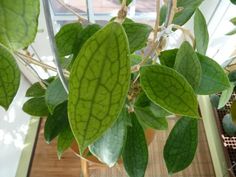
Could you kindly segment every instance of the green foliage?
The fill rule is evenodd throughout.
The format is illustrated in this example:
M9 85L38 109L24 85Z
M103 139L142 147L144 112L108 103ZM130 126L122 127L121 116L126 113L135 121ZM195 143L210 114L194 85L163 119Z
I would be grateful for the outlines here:
M134 0L126 0L126 4L127 6ZM119 0L120 3L124 2L122 1L124 0Z
M160 20L159 25L162 25L165 21L166 16L167 12L167 5L164 4L164 6L163 4L160 10Z
M164 66L158 65L154 65L152 66L148 66L142 67L140 72L141 82L142 87L145 92L150 99L155 103L159 105L163 108L175 114L184 115L194 117L198 117L198 105L196 96L193 90L185 78L174 70L170 68Z
M231 2L232 3L236 5L236 0L230 0Z
M104 133L116 120L122 108L127 94L130 77L130 61L128 55L129 55L128 42L125 32L122 26L115 22L111 22L98 32L93 35L84 45L81 50L73 65L69 82L69 94L68 111L70 124L76 139L80 146L81 154L87 146L92 143Z
M41 97L45 95L46 89L38 82L34 83L31 87L30 86L26 92L26 95L24 96L29 97Z
M231 105L230 111L232 120L235 125L236 125L236 100L234 100Z
M173 68L175 63L176 57L178 50L179 49L173 49L169 50L166 50L161 52L159 57L160 59L160 63L163 65L167 66L171 68Z
M234 90L235 85L234 87L234 83L230 83L230 87L222 92L222 93L219 100L218 109L220 109L224 107L227 102L228 102L231 97L232 94Z
M231 72L228 74L229 81L232 82L236 82L236 70Z
M226 114L223 119L222 122L224 131L230 136L235 136L236 132L236 125L233 123L232 118L230 114Z
M33 116L47 116L49 115L49 111L45 102L45 97L37 97L39 98L35 97L37 98L32 98L25 102L22 108L24 112L25 112Z
M179 119L172 130L166 142L164 149L164 157L169 174L172 174L182 170L189 166L193 159L197 148L198 140L198 123L197 119L193 119L189 117L184 117L180 119Z
M210 96L210 100L212 105L214 108L218 108L220 97L217 95L214 94Z
M125 169L129 176L130 177L144 177L148 161L148 150L144 132L141 126L138 122L134 113L130 113L130 117L132 121L132 126L128 127L127 138L122 157L123 157L123 161Z

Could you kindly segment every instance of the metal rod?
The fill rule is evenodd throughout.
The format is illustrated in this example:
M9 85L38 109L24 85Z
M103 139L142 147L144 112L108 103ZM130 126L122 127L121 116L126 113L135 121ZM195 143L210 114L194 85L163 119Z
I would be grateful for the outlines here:
M88 21L90 23L95 23L94 16L93 8L93 4L92 0L86 0L87 11Z
M49 0L41 0L43 1L44 13L47 27L49 38L50 43L54 60L56 65L58 75L61 82L67 94L69 93L68 89L68 85L66 80L63 74L63 71L60 64L59 60L58 60L59 58L57 49L54 37L54 33L52 23L51 15L50 11Z

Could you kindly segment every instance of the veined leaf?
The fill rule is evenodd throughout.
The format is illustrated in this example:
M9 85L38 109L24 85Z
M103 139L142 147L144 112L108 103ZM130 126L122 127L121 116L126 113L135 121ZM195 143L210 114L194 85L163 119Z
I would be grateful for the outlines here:
M175 63L174 68L181 74L185 77L190 84L194 90L199 87L201 76L201 65L196 54L193 49L189 43L185 41L186 42L183 42L177 54Z
M111 22L101 30L94 34L83 46L73 65L70 77L69 86L69 101L68 105L69 121L75 137L80 147L80 152L83 153L84 149L102 135L116 120L123 106L128 90L130 79L130 64L128 42L125 32L122 26L115 22Z
M49 115L45 123L44 132L44 136L47 143L49 143L60 133L67 127L69 126L67 112L67 101L57 106L54 111L52 115Z
M123 26L127 35L129 43L130 51L132 53L139 49L141 49L146 45L147 41L148 38L151 31L152 31L152 27L148 25L139 23L123 23Z
M161 52L159 57L160 59L160 63L163 65L167 66L171 68L173 68L175 63L176 57L178 50L179 49L173 49L169 50L166 50Z
M46 89L42 87L42 85L38 82L35 83L30 87L27 89L26 94L25 96L28 97L41 97L45 95Z
M144 177L148 161L148 150L144 132L137 120L134 113L131 113L132 127L128 127L127 138L122 157L123 157L124 166L129 176L130 177Z
M179 119L172 130L166 142L164 149L164 157L165 161L169 174L171 174L175 173L184 169L190 165L194 157L197 148L198 138L198 123L197 119L193 119L188 117L184 117L180 119Z
M122 151L126 136L127 132L127 125L126 121L128 114L127 109L123 108L123 109L114 125L105 132L102 137L97 140L91 145L89 147L90 152L94 155L102 162L106 164L110 167L114 166L120 157Z
M234 100L231 105L230 111L233 123L236 124L236 101Z
M64 128L58 136L57 145L57 154L59 159L61 159L61 157L65 150L67 150L71 145L74 139L74 137L69 125L65 128Z
M68 95L67 94L65 91L63 86L59 78L57 78L49 85L46 91L45 98L46 103L50 112L52 113L56 106L57 106L67 100Z
M228 78L223 69L219 64L212 59L206 56L200 55L202 54L197 54L199 60L201 65L202 71L202 77L200 82L200 86L196 89L196 93L202 95L207 95L217 93L229 88L230 87L230 83Z
M30 43L32 43L34 39L37 32L38 21L39 11L39 0L1 0L0 3L0 18L0 43L4 44L5 46L10 47L14 49L18 49L27 47Z
M20 81L20 72L16 63L14 57L5 47L0 44L0 105L3 106L6 111L9 107L16 94L19 87ZM1 11L0 13L1 15ZM0 28L1 30L1 26Z
M235 85L233 84L235 83L230 83L230 87L222 92L222 93L220 97L218 108L219 109L220 109L225 106L225 104L229 101L234 90Z
M236 134L236 125L233 123L232 118L230 114L226 114L223 119L222 122L224 131L230 136L235 136Z
M47 116L49 113L48 108L45 102L45 97L40 97L36 98L32 98L25 102L22 109L23 109L23 111L33 116Z
M158 65L153 65L151 66L146 66L142 67L140 73L141 85L143 89L147 95L152 101L168 111L180 115L185 115L193 117L198 117L198 105L196 96L193 90L185 78L174 70L170 68L164 66Z
M198 8L195 12L194 21L194 32L195 36L196 44L197 51L201 54L205 55L208 47L209 39L209 35L205 18L201 11Z

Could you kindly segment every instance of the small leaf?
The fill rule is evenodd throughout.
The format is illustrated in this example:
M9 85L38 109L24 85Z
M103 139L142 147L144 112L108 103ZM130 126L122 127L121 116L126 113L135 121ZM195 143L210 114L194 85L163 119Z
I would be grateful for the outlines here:
M197 51L201 54L205 55L208 47L209 39L209 35L205 18L201 11L198 8L195 12L194 23L194 32L195 36L196 44Z
M235 17L231 19L230 18L230 22L234 25L236 25L236 17Z
M4 44L5 46L10 47L14 49L18 49L27 47L28 45L32 43L34 39L37 32L38 20L40 6L39 8L39 0L33 0L15 1L11 0L9 1L0 1L0 25L1 23L0 30L0 43Z
M193 119L188 117L182 117L184 118L179 119L172 130L168 138L164 147L164 157L165 161L169 174L172 174L180 171L188 167L191 163L194 157L197 148L198 138L198 123L197 119Z
M179 49L173 49L169 50L166 50L161 52L159 57L160 59L160 63L163 65L167 66L171 68L173 68L175 63L176 57L178 50Z
M236 70L233 71L228 74L229 81L232 82L236 82Z
M218 108L220 97L217 95L214 94L210 96L210 98L211 104L212 104L214 108Z
M230 111L233 123L236 124L236 101L234 100L231 105Z
M198 104L196 96L193 90L185 78L174 70L170 68L164 66L158 65L153 65L151 66L146 66L142 67L140 73L141 85L143 89L149 98L155 103L159 105L163 108L170 112L181 115L185 115L194 117L198 117Z
M25 102L22 109L23 109L23 111L33 116L47 116L49 113L47 106L45 102L45 97L40 97L36 98L32 98Z
M69 121L75 137L80 147L80 152L83 153L84 149L102 135L116 120L124 104L130 82L130 64L128 42L127 37L123 28L121 25L115 22L111 22L92 36L83 46L73 65L69 82L69 100L68 105Z
M233 123L232 118L230 114L226 114L223 119L222 122L224 131L230 136L235 136L236 134L236 125Z
M16 63L14 57L5 47L0 44L0 89L0 105L4 107L6 111L8 109L16 94L18 90L20 82L20 72ZM1 7L1 2L0 4L0 9ZM1 32L1 28L0 26L0 30ZM0 13L1 15L1 11ZM0 21L1 23L1 19ZM1 39L1 35L0 37Z
M49 85L46 91L45 98L46 103L50 112L52 113L56 106L57 106L67 100L67 93L66 93L62 84L59 78L57 78Z
M132 53L136 51L137 50L141 49L146 46L147 40L151 31L152 31L152 27L148 25L139 23L123 23L123 26L127 35L129 43L130 51Z
M65 128L64 128L58 136L57 145L57 154L59 159L61 159L61 157L65 150L68 150L66 149L70 148L71 145L74 139L73 133L72 132L69 126L69 125Z
M67 102L64 102L56 107L52 115L49 115L45 123L44 132L44 136L47 143L49 143L60 133L67 127L69 126L67 112Z
M236 34L236 28L232 30L229 32L225 34L227 35L232 35Z
M234 90L234 83L230 83L230 87L222 92L221 96L220 97L218 108L219 109L223 108L228 101L229 101Z
M132 127L128 127L128 129L127 138L122 157L123 157L124 165L125 168L127 173L128 173L129 177L144 177L147 166L148 160L148 150L144 132L137 120L134 113L130 114L132 121Z
M201 76L201 65L196 54L193 49L189 43L185 41L186 42L183 42L177 54L175 63L174 67L175 69L176 70L185 77L190 84L194 90L199 87Z
M127 132L127 128L126 121L128 115L127 109L123 108L123 109L114 125L105 132L102 137L97 140L91 145L89 147L90 152L94 155L102 162L106 164L110 167L114 166L120 157L122 151L126 136Z
M165 21L168 7L167 9L167 5L164 4L164 6L163 4L160 10L160 20L159 25L161 26Z
M199 60L201 64L202 72L202 76L201 80L200 85L197 90L196 88L196 93L202 95L207 95L221 92L222 91L229 88L230 86L229 80L222 67L216 62L212 59L206 56L200 55L202 54L197 54Z
M45 95L46 89L42 87L42 85L38 82L34 83L31 87L28 88L25 96L28 97L41 97Z

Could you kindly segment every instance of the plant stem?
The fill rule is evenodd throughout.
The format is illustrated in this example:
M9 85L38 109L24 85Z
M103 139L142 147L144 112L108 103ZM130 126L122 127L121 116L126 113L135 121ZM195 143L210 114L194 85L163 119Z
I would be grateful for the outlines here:
M157 37L157 33L159 28L160 18L160 0L156 0L156 19L155 23L154 36L154 41L155 41Z
M125 19L127 14L127 9L128 11L126 4L127 1L125 0L123 0L121 6L121 8L118 12L117 19L116 17L115 22L117 22L121 24L123 23L124 19Z
M164 27L165 25L166 29L172 22L177 8L177 0L168 0L167 8L168 6L167 15L165 21Z

